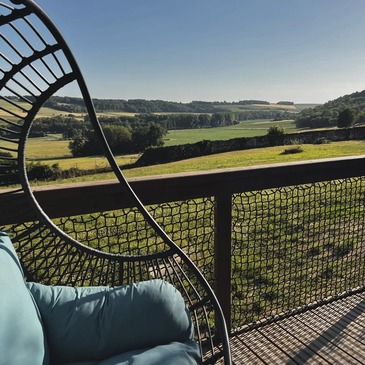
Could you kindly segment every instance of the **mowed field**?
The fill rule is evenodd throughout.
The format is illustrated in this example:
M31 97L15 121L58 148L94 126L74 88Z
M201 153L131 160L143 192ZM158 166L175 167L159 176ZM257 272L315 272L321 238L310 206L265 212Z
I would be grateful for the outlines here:
M310 160L325 158L346 156L365 155L365 141L350 141L346 142L336 142L320 145L302 145L303 151L302 153L283 155L284 146L271 147L267 148L236 151L199 157L181 161L158 165L136 168L126 169L124 172L126 177L129 178L158 175L190 172L205 171L216 169L232 168L290 162ZM103 173L92 175L79 177L69 180L60 182L72 182L93 181L115 179L114 173Z
M104 157L97 156L87 157L78 157L76 158L72 157L71 153L68 147L70 142L69 140L63 140L60 135L53 135L42 138L32 138L28 139L26 150L26 155L29 161L40 162L44 164L52 165L57 163L61 169L79 168L80 169L90 169L107 167L109 165L107 159ZM129 155L125 156L117 156L116 159L120 165L126 165L134 162L138 159L139 155ZM15 147L10 143L2 142L2 145L6 147Z
M177 145L191 143L195 143L204 140L225 140L235 138L261 136L267 134L268 128L273 125L279 125L283 127L287 133L298 131L293 120L273 121L265 119L266 120L252 120L242 121L238 124L233 126L217 128L185 129L187 130L172 130L167 133L164 145L167 146Z
M146 176L201 171L206 171L214 169L235 168L249 166L273 164L336 157L365 155L365 141L348 141L344 142L334 142L326 144L317 145L309 144L301 145L303 152L294 154L283 154L284 150L289 146L280 146L246 150L229 152L199 157L165 164L142 167L125 169L125 174L128 178ZM90 157L86 158L73 158L49 159L42 162L52 165L57 162L62 169L74 167L85 169L92 169L96 167L103 167L107 166L107 162L105 158L99 157ZM61 182L71 182L92 181L114 179L115 177L113 173L103 173L69 179ZM128 156L117 156L117 160L120 165L132 164L138 159L139 155L130 155Z
M11 121L15 121L19 118L6 112L4 109L8 110L13 113L15 113L21 117L25 117L25 112L21 109L22 108L29 110L30 108L29 104L24 102L16 102L21 107L19 108L9 103L4 100L0 99L0 116L7 119ZM57 110L50 108L46 107L42 107L38 113L36 118L48 118L58 116L71 116L77 119L82 119L86 113L72 113L64 111ZM115 117L122 116L135 116L137 113L133 113L118 111L107 111L97 114L100 116Z
M18 108L15 106L5 101L0 99L0 116L11 121L16 121L18 118L15 116L8 114L4 109L8 110L13 113L17 114L20 117L24 117L25 113L22 109L29 110L30 108L29 104L24 102L17 102L17 103L21 108ZM59 111L51 108L43 107L37 115L38 118L47 117L52 117L60 115L69 115L69 112ZM71 113L76 118L82 118L83 115L80 113Z
M168 146L199 142L202 140L225 140L233 138L249 137L263 135L267 133L268 128L272 125L282 125L288 133L297 130L293 121L284 121L274 122L267 120L251 120L249 121L243 121L239 124L234 126L218 128L189 129L185 130L176 130L168 132L165 138L164 146ZM39 138L29 138L27 145L27 156L31 159L62 159L72 157L69 148L69 140L63 140L61 135L48 135L50 136ZM4 146L11 147L11 144L4 143Z

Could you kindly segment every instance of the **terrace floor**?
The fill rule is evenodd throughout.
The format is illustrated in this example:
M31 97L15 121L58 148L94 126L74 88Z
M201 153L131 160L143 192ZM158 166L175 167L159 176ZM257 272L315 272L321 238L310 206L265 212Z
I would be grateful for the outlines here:
M279 321L234 337L231 340L232 355L234 364L340 364L365 364L365 293L352 295L346 298Z

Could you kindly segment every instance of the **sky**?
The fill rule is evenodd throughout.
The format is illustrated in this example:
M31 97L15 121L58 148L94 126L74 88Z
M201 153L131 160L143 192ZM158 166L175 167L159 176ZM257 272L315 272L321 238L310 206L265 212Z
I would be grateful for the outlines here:
M162 100L184 102L196 100L213 101L236 101L250 99L269 101L275 103L279 101L292 101L296 103L323 103L343 95L365 89L365 49L363 42L365 31L365 0L146 0L37 0L44 10L49 14L61 31L78 61L93 98ZM67 89L67 96L76 96L76 90Z

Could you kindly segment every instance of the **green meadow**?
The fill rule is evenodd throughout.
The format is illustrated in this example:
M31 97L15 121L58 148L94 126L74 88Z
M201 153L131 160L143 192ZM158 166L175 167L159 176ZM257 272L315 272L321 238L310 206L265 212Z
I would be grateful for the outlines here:
M334 142L327 144L315 145L309 144L301 145L303 152L292 154L282 154L288 146L280 146L256 149L229 152L205 156L169 163L151 166L125 169L124 172L127 178L178 173L205 171L216 169L233 168L238 168L248 166L263 165L279 163L287 163L291 162L335 157L348 156L365 155L365 141L348 141L344 142ZM74 167L86 169L107 166L106 159L99 157L90 157L88 158L75 158L53 159L44 161L49 164L59 163L59 166L63 169ZM114 178L114 174L111 172L78 177L59 182L75 182L105 180ZM138 159L138 155L131 155L129 156L117 156L117 160L120 165L132 164Z
M168 146L199 142L203 140L225 140L234 138L249 137L257 136L266 134L268 129L272 125L282 125L287 132L292 132L297 131L294 121L290 120L281 121L259 120L250 120L248 121L242 121L238 124L230 127L197 129L173 130L168 132L165 138L164 145ZM31 159L57 159L70 158L71 154L68 147L70 141L62 139L62 135L48 135L47 137L37 138L29 138L27 144L27 157ZM11 144L4 143L5 146L10 148Z
M298 131L293 120L273 121L265 119L266 120L252 120L242 121L238 124L233 126L217 128L188 129L180 130L172 130L167 133L164 145L167 146L177 145L191 143L195 143L204 140L225 140L235 138L261 136L267 134L268 128L273 125L279 125L283 127L287 133Z

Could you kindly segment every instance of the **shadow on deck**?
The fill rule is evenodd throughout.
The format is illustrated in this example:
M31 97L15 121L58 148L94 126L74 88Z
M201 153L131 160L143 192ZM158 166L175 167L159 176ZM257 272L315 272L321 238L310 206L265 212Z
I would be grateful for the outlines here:
M299 364L365 364L365 293L352 295L346 298L288 318L236 336L231 339L232 352L234 364L285 364L289 365Z

